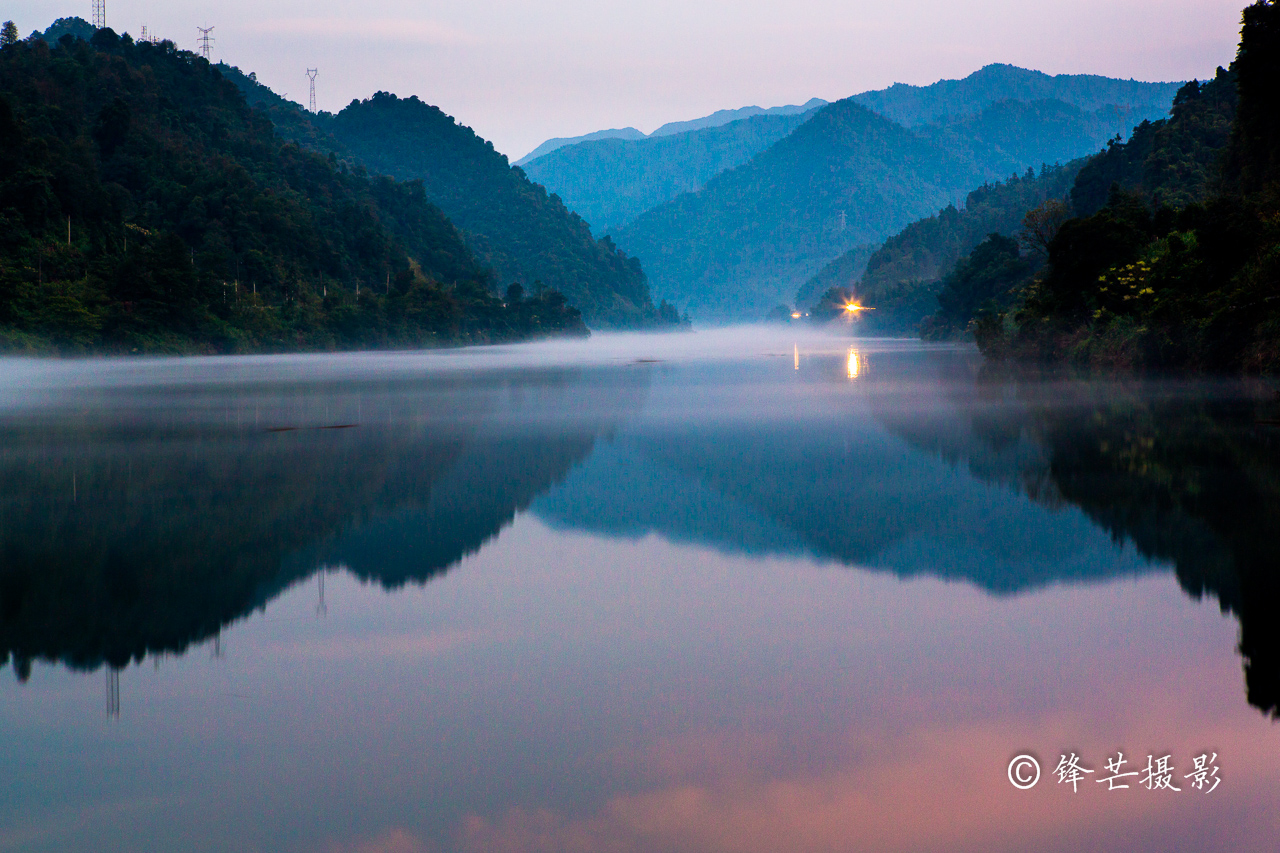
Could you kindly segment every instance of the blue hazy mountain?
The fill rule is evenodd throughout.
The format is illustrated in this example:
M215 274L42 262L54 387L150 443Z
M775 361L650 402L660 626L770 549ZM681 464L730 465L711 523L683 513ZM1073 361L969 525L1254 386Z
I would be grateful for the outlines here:
M808 113L829 103L821 98L813 98L803 104L781 106L764 109L757 106L719 110L702 118L684 121L677 121L666 123L651 133L649 137L661 137L698 130L710 127L715 127L759 115L794 115Z
M585 142L609 139L618 139L631 140L644 139L648 135L633 127L600 130L577 137L559 137L546 140L528 154L516 161L513 165L522 166L531 161L563 147Z
M604 139L562 147L523 166L528 177L558 195L569 208L591 223L597 235L625 225L646 211L690 191L696 190L717 174L739 166L787 135L807 119L808 113L754 115L725 124L636 139Z
M1134 114L1156 119L1166 113L1181 83L1123 80L1094 75L1051 75L1006 64L990 64L962 79L941 81L923 87L897 83L887 88L854 95L852 100L908 127L930 124L949 118L976 114L993 104L1006 100L1031 101L1054 99L1089 112L1116 106L1132 109Z
M788 105L766 108L752 105L736 109L723 109L706 116L690 120L669 122L661 126L650 134L646 134L633 127L597 131L577 137L559 137L547 140L523 157L515 161L515 165L521 166L560 148L586 142L607 139L621 139L632 140L665 136L722 125L759 115L790 115L808 112L828 102L818 98L813 98L801 105Z
M621 248L642 261L655 295L670 300L698 321L758 320L777 304L789 304L802 284L833 259L855 247L882 241L913 221L960 201L974 188L1041 165L1068 161L1092 152L1168 105L1110 105L1091 111L1060 100L996 101L975 114L953 116L943 122L907 128L848 98L820 109L794 131L739 167L716 175L706 185L649 211L612 234Z

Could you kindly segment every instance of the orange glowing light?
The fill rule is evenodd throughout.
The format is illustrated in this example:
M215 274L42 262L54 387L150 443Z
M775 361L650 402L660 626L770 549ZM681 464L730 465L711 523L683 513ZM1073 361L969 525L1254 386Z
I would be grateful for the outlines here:
M861 373L865 371L865 358L861 356L855 348L849 348L847 355L847 375L850 380L856 379Z

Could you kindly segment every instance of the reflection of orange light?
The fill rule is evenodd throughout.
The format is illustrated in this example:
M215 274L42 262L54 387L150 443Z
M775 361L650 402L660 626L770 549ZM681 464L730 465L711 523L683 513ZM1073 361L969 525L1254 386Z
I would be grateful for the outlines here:
M865 367L865 362L856 349L852 348L848 349L847 364L847 375L849 379L856 379Z
M802 314L799 312L793 312L790 316L794 319L798 319L802 317Z
M872 307L865 307L855 302L851 302L845 305L845 310L848 312L855 312L869 310L876 310Z

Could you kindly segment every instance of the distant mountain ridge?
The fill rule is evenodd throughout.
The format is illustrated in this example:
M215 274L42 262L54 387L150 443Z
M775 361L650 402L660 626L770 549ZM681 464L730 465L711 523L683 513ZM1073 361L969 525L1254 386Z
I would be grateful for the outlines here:
M1089 112L1057 100L1026 102L1005 100L989 105L979 114L910 129L849 99L821 108L792 133L746 163L711 179L705 186L650 211L613 233L620 247L642 260L654 291L701 321L724 322L759 319L778 304L789 303L800 286L832 259L857 246L879 242L916 219L962 200L972 188L1047 163L1065 162L1088 153L1145 118L1142 112L1118 106Z
M852 248L877 244L911 221L963 200L967 192L982 184L1090 154L1133 127L1166 114L1179 84L1117 80L1093 75L1052 75L1007 65L989 65L966 78L921 87L898 84L803 113L752 115L726 124L687 130L700 122L674 122L641 139L596 139L563 146L524 163L525 172L593 224L595 233L610 233L624 250L641 258L654 292L706 321L758 319L777 304L788 303L801 285L827 263ZM848 126L827 152L811 146L808 165L792 139L831 110L847 111L854 105L906 131L900 142L916 153L904 159L880 149L894 163L862 161L863 175L849 165L869 152ZM768 156L775 146L791 153L780 159ZM745 112L729 110L707 117L707 121Z
M575 137L558 137L547 140L525 156L515 161L513 165L522 166L535 159L563 147L577 144L583 142L611 139L637 140L647 138L646 134L635 127L627 127L601 130Z
M527 176L559 195L568 207L592 223L594 233L601 234L623 227L647 211L686 193L700 188L715 175L741 165L795 129L809 117L809 113L790 114L758 114L726 124L641 139L603 139L562 147L525 165Z
M704 117L692 120L669 122L651 133L649 137L660 137L724 125L733 122L759 115L795 115L807 113L826 105L830 102L816 97L800 105L790 105L767 108L752 106L735 109L723 109Z
M852 96L852 100L907 127L914 127L934 123L947 118L976 114L995 103L1006 100L1028 101L1057 100L1091 112L1111 106L1159 106L1162 114L1166 112L1182 82L1147 82L1110 78L1097 75L1051 75L1006 64L990 64L961 79L942 80L924 87L897 83L885 89L866 92Z
M515 161L514 165L523 166L560 148L586 142L607 139L617 139L634 140L660 137L720 126L758 115L793 115L808 112L820 106L825 106L828 102L818 98L812 98L804 104L778 106L766 109L755 105L734 109L723 109L706 116L692 120L668 122L648 135L633 127L597 131L577 137L560 137L547 140L525 156Z

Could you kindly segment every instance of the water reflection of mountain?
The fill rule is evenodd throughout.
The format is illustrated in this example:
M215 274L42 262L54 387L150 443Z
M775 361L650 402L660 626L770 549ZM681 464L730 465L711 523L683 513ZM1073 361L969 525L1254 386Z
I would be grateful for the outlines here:
M643 398L648 373L639 368L621 371L555 371L370 383L122 392L80 395L55 411L39 409L6 420L0 441L0 653L24 678L33 659L57 660L75 667L120 666L154 652L177 652L213 635L325 564L344 563L360 576L389 586L425 581L471 553L588 455L596 438L636 411Z
M731 551L759 554L800 553L904 576L927 575L967 581L1001 594L1053 583L1098 580L1174 566L1181 586L1195 598L1209 592L1239 618L1249 701L1271 713L1280 699L1280 537L1280 408L1274 390L1266 386L1166 384L1133 386L991 376L974 360L954 354L903 354L880 360L851 405L835 416L729 420L687 429L660 424L634 429L598 451L563 484L538 499L534 509L551 523L621 536L659 535ZM834 360L823 381L837 381L843 372Z
M1157 568L1131 548L1119 547L1079 510L1031 502L1006 482L1015 472L1036 470L1045 464L1036 447L1017 442L984 460L993 475L981 480L930 453L920 453L880 421L886 410L905 421L934 419L955 429L967 428L939 405L946 402L946 389L920 379L921 363L914 359L903 363L900 377L888 372L894 360L876 365L885 394L857 394L831 409L811 387L798 388L796 399L777 403L789 417L733 417L695 423L655 422L629 429L620 440L603 446L559 488L539 498L534 508L549 523L623 536L640 536L652 531L672 540L701 543L726 551L762 554L803 554L865 568L889 570L903 577L926 575L971 582L993 592L1008 593L1053 583L1131 575ZM812 384L845 378L843 361L831 360L832 375L818 373ZM948 440L968 442L970 437L956 435Z

